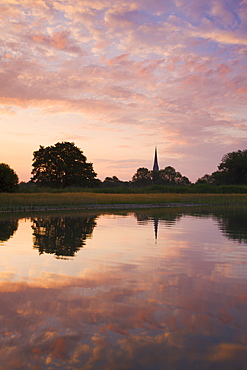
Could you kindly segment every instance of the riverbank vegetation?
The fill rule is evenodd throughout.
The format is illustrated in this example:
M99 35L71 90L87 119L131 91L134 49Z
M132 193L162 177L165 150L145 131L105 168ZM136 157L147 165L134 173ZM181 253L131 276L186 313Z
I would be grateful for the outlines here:
M156 206L160 207L164 206L205 205L230 205L232 204L247 205L247 194L199 194L157 193L115 194L111 194L91 192L75 192L68 193L4 193L0 194L0 212L11 211L40 210L65 209L100 208L105 207L105 208L114 206L116 208L128 207L133 208L141 205L147 207Z
M22 182L18 185L18 177L14 171L5 163L0 164L0 192L19 192L20 194L47 193L76 193L111 194L247 194L247 150L233 152L224 155L217 171L210 175L206 174L197 180L194 184L186 177L169 165L163 169L149 170L143 167L139 168L129 181L120 181L117 176L107 177L102 181L96 178L97 174L93 171L93 164L88 162L81 149L77 148L74 143L67 142L63 142L47 147L40 146L40 149L34 152L32 177L28 183Z
M200 193L205 194L243 194L247 193L247 185L215 185L200 183L195 184L191 184L187 186L176 186L158 185L154 184L149 186L141 187L136 187L129 184L124 184L126 185L112 187L100 186L92 188L78 187L57 188L51 187L43 187L29 183L21 183L19 187L19 192L22 193L90 193L113 194L154 194L158 193L163 194L163 193L182 194L196 194Z

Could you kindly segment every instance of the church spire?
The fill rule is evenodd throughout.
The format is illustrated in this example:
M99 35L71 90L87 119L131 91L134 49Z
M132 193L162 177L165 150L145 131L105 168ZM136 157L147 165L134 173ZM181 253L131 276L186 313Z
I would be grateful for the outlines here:
M157 152L157 147L155 147L155 153L154 158L153 171L159 171L158 159Z

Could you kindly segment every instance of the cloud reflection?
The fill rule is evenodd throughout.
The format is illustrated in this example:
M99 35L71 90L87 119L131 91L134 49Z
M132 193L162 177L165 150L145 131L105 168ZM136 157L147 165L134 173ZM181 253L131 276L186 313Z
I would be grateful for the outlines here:
M241 308L247 301L245 289L232 281L227 282L227 295L225 291L225 280L215 282L206 280L204 276L190 277L183 274L159 274L154 284L152 277L144 274L137 280L135 273L126 273L118 268L109 268L104 272L97 271L77 280L69 278L59 286L48 285L47 288L39 288L25 283L1 283L1 315L3 322L1 333L2 343L0 352L2 368L32 368L32 366L60 366L64 369L93 369L100 365L105 368L122 369L143 367L145 369L160 368L161 364L176 369L181 369L181 358L184 366L190 368L196 361L202 369L220 366L230 370L233 366L240 366L247 360L246 353L245 329L243 325L244 313Z
M86 265L86 254L79 261L79 275L74 277L66 274L51 271L32 278L28 283L23 281L1 281L0 286L1 347L0 352L2 369L41 369L45 368L82 369L106 368L117 369L131 369L135 368L152 369L170 368L177 370L184 368L216 369L221 367L225 369L242 368L247 363L246 316L247 297L246 292L246 275L231 274L242 263L247 263L239 244L234 245L234 250L228 240L222 236L209 211L203 215L194 209L184 214L171 210L161 211L137 212L139 239L135 239L135 252L126 245L124 252L129 258L122 259L121 251L126 240L123 236L128 228L128 234L137 229L127 222L132 216L99 217L94 239L94 252ZM95 217L79 222L77 218L33 217L33 228L40 239L47 238L49 242L43 247L43 251L61 237L60 244L71 234L75 247L85 240L94 223ZM145 233L146 221L153 227L153 219L160 219L160 233L157 245L151 249ZM110 250L111 256L103 253L98 260L97 256L105 247L103 237L108 235L107 243L112 242L114 247ZM64 235L65 224L74 231ZM210 224L213 235L209 235L208 228ZM214 219L222 213L214 212ZM55 261L60 264L69 261ZM72 220L77 227L72 228Z

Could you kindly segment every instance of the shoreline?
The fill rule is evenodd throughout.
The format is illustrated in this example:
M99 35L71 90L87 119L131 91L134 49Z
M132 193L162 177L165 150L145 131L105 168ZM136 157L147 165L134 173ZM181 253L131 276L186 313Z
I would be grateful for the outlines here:
M15 207L7 209L0 209L0 214L13 213L37 212L56 211L61 211L100 210L120 210L125 209L123 210L145 209L168 208L188 207L223 206L227 206L240 205L245 206L242 204L237 203L223 203L222 204L216 203L149 203L145 203L141 204L135 203L127 203L105 204L92 204L72 206L73 205L67 206L23 206Z

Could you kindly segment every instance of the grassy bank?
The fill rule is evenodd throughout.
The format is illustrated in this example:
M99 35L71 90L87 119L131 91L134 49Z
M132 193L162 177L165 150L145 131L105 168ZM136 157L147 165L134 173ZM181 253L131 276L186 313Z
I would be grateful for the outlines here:
M143 187L135 187L134 185L110 187L101 186L93 188L78 187L60 188L42 187L32 184L23 184L25 185L20 185L19 190L20 193L55 193L53 194L62 193L91 193L114 194L158 194L165 193L169 194L173 193L178 194L247 194L247 185L225 185L215 186L207 184L192 184L188 186L178 186L154 185Z
M102 205L106 206L119 205L119 209L123 205L131 205L132 207L135 205L155 205L153 204L166 205L178 204L185 205L207 205L223 205L234 204L247 205L247 194L184 194L168 193L140 194L112 194L85 192L78 192L76 193L0 193L0 211L12 211L39 209L49 209L53 208L69 209L92 206L96 207Z

